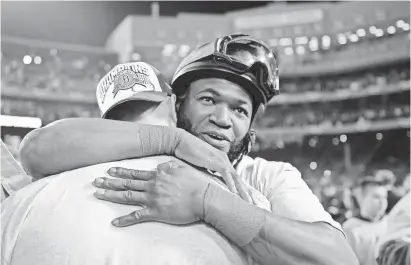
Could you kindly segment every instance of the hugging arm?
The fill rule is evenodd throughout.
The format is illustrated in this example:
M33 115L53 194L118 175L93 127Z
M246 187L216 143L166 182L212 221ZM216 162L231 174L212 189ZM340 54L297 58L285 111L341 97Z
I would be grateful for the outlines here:
M40 178L70 170L101 163L155 155L172 155L193 165L221 173L231 191L236 192L236 186L240 185L233 175L234 169L226 154L216 149L207 143L181 129L162 126L148 125L96 118L75 118L57 121L45 127L32 131L23 139L20 149L22 164L25 170L35 178Z

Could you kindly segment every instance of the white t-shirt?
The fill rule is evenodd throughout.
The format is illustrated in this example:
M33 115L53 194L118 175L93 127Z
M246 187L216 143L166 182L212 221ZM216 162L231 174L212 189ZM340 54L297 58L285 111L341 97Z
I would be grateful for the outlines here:
M64 173L38 181L22 189L6 200L2 208L2 261L15 265L31 263L29 264L137 264L177 264L245 264L249 261L244 253L213 228L203 223L198 223L186 226L176 226L159 223L145 223L124 228L116 228L111 225L110 220L137 210L136 206L121 205L98 200L92 195L96 189L90 184L96 177L109 176L105 173L110 167L119 166L144 170L154 169L159 163L170 161L169 157L151 157L142 159L101 164ZM286 163L278 162L269 162L260 158L254 159L246 156L238 167L238 171L245 182L263 194L271 204L271 212L296 220L311 222L326 222L341 230L341 228L323 208L321 204L302 179L297 169Z
M342 232L341 225L333 220L330 214L326 212L318 199L309 188L301 176L301 173L289 163L270 161L260 158L253 158L245 156L238 166L237 170L243 180L263 194L267 198L271 205L271 211L279 215L295 220L307 222L324 222L328 223Z
M153 222L144 223L124 228L117 228L111 225L111 220L142 208L134 206L117 204L99 200L92 195L96 189L91 183L97 177L109 177L106 172L110 167L118 166L143 170L155 170L158 164L175 158L163 157L151 157L96 165L66 172L40 180L20 190L6 200L2 208L2 261L6 264L20 265L27 264L70 264L74 265L87 264L140 264L149 265L168 264L172 265L197 264L248 264L253 261L241 250L213 228L202 222L183 226L177 226ZM258 206L270 210L269 201L255 189L252 195Z

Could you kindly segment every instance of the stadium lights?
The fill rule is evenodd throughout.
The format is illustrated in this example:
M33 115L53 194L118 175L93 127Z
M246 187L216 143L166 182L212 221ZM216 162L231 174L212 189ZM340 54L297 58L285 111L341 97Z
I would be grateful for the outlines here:
M190 50L190 46L184 44L180 46L178 53L180 57L185 57L188 53Z
M57 50L55 49L51 49L50 52L51 57L52 56L56 56L57 54Z
M404 31L409 31L410 29L410 25L407 23L405 24L404 25L402 28Z
M334 145L338 145L339 143L339 139L338 138L334 138L333 137L332 142Z
M316 37L315 37L311 38L311 39L309 43L309 46L310 50L315 51L319 50L318 49L318 41Z
M279 42L280 45L283 46L287 46L292 45L292 39L290 38L281 38Z
M399 20L396 22L396 26L399 28L402 28L405 23L403 20Z
M296 52L301 55L305 53L305 48L303 46L299 46L296 48Z
M300 36L302 37L297 37L295 40L295 44L302 45L304 45L308 43L308 38L305 36Z
M362 29L358 29L356 32L359 38L360 37L364 37L366 35L366 31L365 30L361 28Z
M345 35L346 34L339 34L338 37L338 42L342 45L346 44L347 43L347 39Z
M383 134L381 133L377 133L376 136L377 141L378 140L382 140L383 136Z
M390 26L387 28L387 32L390 34L394 34L396 31L395 27L394 26Z
M276 145L279 149L283 149L285 145L283 141L282 140L278 140L277 142L276 140Z
M176 49L176 45L172 44L166 44L164 47L162 54L165 56L171 56L172 54Z
M329 47L331 43L331 39L330 36L326 35L322 37L322 44L324 48L328 48Z
M309 146L311 147L315 147L317 145L318 141L318 139L316 138L311 138L309 141Z
M375 34L376 37L380 37L384 35L384 33L382 29L378 29Z
M32 57L28 55L25 55L23 58L23 63L26 64L31 64L32 60Z
M39 56L36 56L34 59L34 63L37 64L41 64L42 60L43 59Z
M332 205L327 208L327 212L331 214L332 215L337 215L339 213L339 209L335 206Z
M310 165L309 164L311 170L315 170L317 167L317 163L315 162L311 162Z
M340 140L343 144L344 143L347 141L347 136L344 134L340 136Z
M294 52L293 51L292 47L287 47L284 49L284 53L287 55L293 55Z
M30 128L36 129L41 127L42 123L41 119L36 117L28 117L16 116L0 115L0 125L6 127Z
M356 34L351 34L353 35L349 35L351 36L349 37L351 42L356 42L360 39L359 38Z
M324 173L324 177L328 177L332 175L330 174L333 173L329 170L325 170Z
M141 60L141 55L138 53L133 53L131 57L131 58L133 61L137 61Z
M377 30L378 29L374 26L372 26L369 28L369 32L372 34L375 34Z

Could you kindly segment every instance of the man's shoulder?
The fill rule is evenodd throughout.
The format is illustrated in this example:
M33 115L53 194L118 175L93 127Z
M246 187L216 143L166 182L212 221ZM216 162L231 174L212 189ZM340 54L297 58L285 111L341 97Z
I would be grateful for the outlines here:
M304 182L299 171L289 163L277 161L268 161L265 159L257 157L258 158L252 158L248 156L245 156L242 162L238 167L238 171L242 178L246 180L251 185L257 189L261 192L266 196L269 196L275 190L282 186L301 186L302 182Z
M288 175L293 174L301 175L298 169L291 165L290 163L278 161L268 161L265 159L258 157L254 158L248 157L250 156L245 156L243 160L239 166L239 171L243 172L247 172L251 173L252 172L255 177L269 178L278 177L282 177L286 178Z
M251 183L262 192L271 203L272 207L272 211L282 216L295 220L307 222L325 222L342 231L341 226L333 220L329 214L324 209L318 199L309 188L303 179L299 170L289 163L277 161L268 161L262 158L253 158L246 157L245 164L245 168L244 172L248 173Z

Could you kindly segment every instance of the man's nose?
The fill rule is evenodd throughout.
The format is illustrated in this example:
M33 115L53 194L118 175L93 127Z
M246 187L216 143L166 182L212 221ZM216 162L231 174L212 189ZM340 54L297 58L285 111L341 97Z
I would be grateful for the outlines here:
M210 122L211 122L219 127L226 129L230 129L232 125L231 122L230 115L228 107L219 105L221 106L216 106L214 113L212 114L210 118Z

